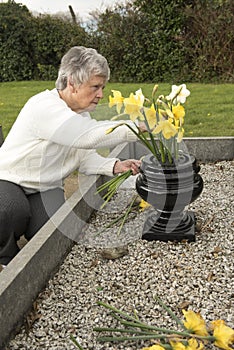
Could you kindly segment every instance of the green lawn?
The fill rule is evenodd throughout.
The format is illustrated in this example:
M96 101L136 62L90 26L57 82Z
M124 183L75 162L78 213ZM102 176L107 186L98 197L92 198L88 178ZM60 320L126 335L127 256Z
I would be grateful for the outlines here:
M185 124L185 136L234 136L234 84L197 84L189 83L187 86L191 93L185 104L186 111ZM50 89L54 87L54 82L31 81L25 82L18 82L0 83L0 123L3 129L4 136L5 138L19 112L29 97L47 88ZM108 83L104 92L104 98L102 102L102 106L98 107L94 117L98 119L105 119L112 115L114 111L111 111L108 107L108 97L113 89L120 90L125 97L131 92L134 92L141 87L144 95L150 97L154 84L130 84ZM166 95L170 93L171 88L169 84L159 84L158 93Z

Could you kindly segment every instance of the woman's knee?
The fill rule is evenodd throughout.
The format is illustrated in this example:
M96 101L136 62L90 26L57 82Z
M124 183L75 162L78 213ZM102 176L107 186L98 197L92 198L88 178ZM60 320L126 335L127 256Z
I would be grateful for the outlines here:
M9 182L4 181L0 181L0 220L1 230L5 232L9 229L18 237L23 234L26 229L28 223L31 215L29 203L26 196L23 191L19 186Z

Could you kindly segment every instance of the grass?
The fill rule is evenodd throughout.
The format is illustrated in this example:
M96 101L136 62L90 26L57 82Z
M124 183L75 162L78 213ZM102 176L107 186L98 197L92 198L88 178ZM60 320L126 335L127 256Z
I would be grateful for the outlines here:
M185 106L186 110L185 125L185 136L201 137L224 136L234 136L234 118L233 114L234 106L234 84L196 84L190 83L186 86L191 92ZM0 83L0 124L2 126L4 137L7 135L19 112L28 99L35 94L46 89L52 89L54 86L54 82L46 81L24 81L22 82L14 82ZM108 106L108 97L112 89L120 90L123 96L127 96L130 92L134 92L141 87L144 95L150 97L154 84L130 84L108 83L104 92L104 98L101 104L93 115L97 120L108 119L114 113L114 109L110 110ZM170 94L170 84L159 84L158 94Z

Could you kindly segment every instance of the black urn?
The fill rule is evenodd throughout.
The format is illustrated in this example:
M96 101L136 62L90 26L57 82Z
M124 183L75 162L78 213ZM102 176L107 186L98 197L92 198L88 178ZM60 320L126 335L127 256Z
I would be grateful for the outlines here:
M136 180L136 189L139 195L146 201L153 206L155 210L150 212L144 225L142 238L150 241L154 240L167 241L195 241L195 216L193 212L186 209L188 205L198 198L203 189L203 180L199 173L200 167L194 157L186 153L180 153L179 158L171 163L162 163L155 158L152 154L145 156L142 161L140 172Z

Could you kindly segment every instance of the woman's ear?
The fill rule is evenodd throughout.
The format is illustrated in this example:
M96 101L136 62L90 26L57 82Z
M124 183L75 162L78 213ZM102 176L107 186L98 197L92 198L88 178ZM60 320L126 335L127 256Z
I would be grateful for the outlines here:
M74 93L76 90L76 88L74 84L72 84L74 83L69 80L71 79L68 79L67 86L70 92Z

